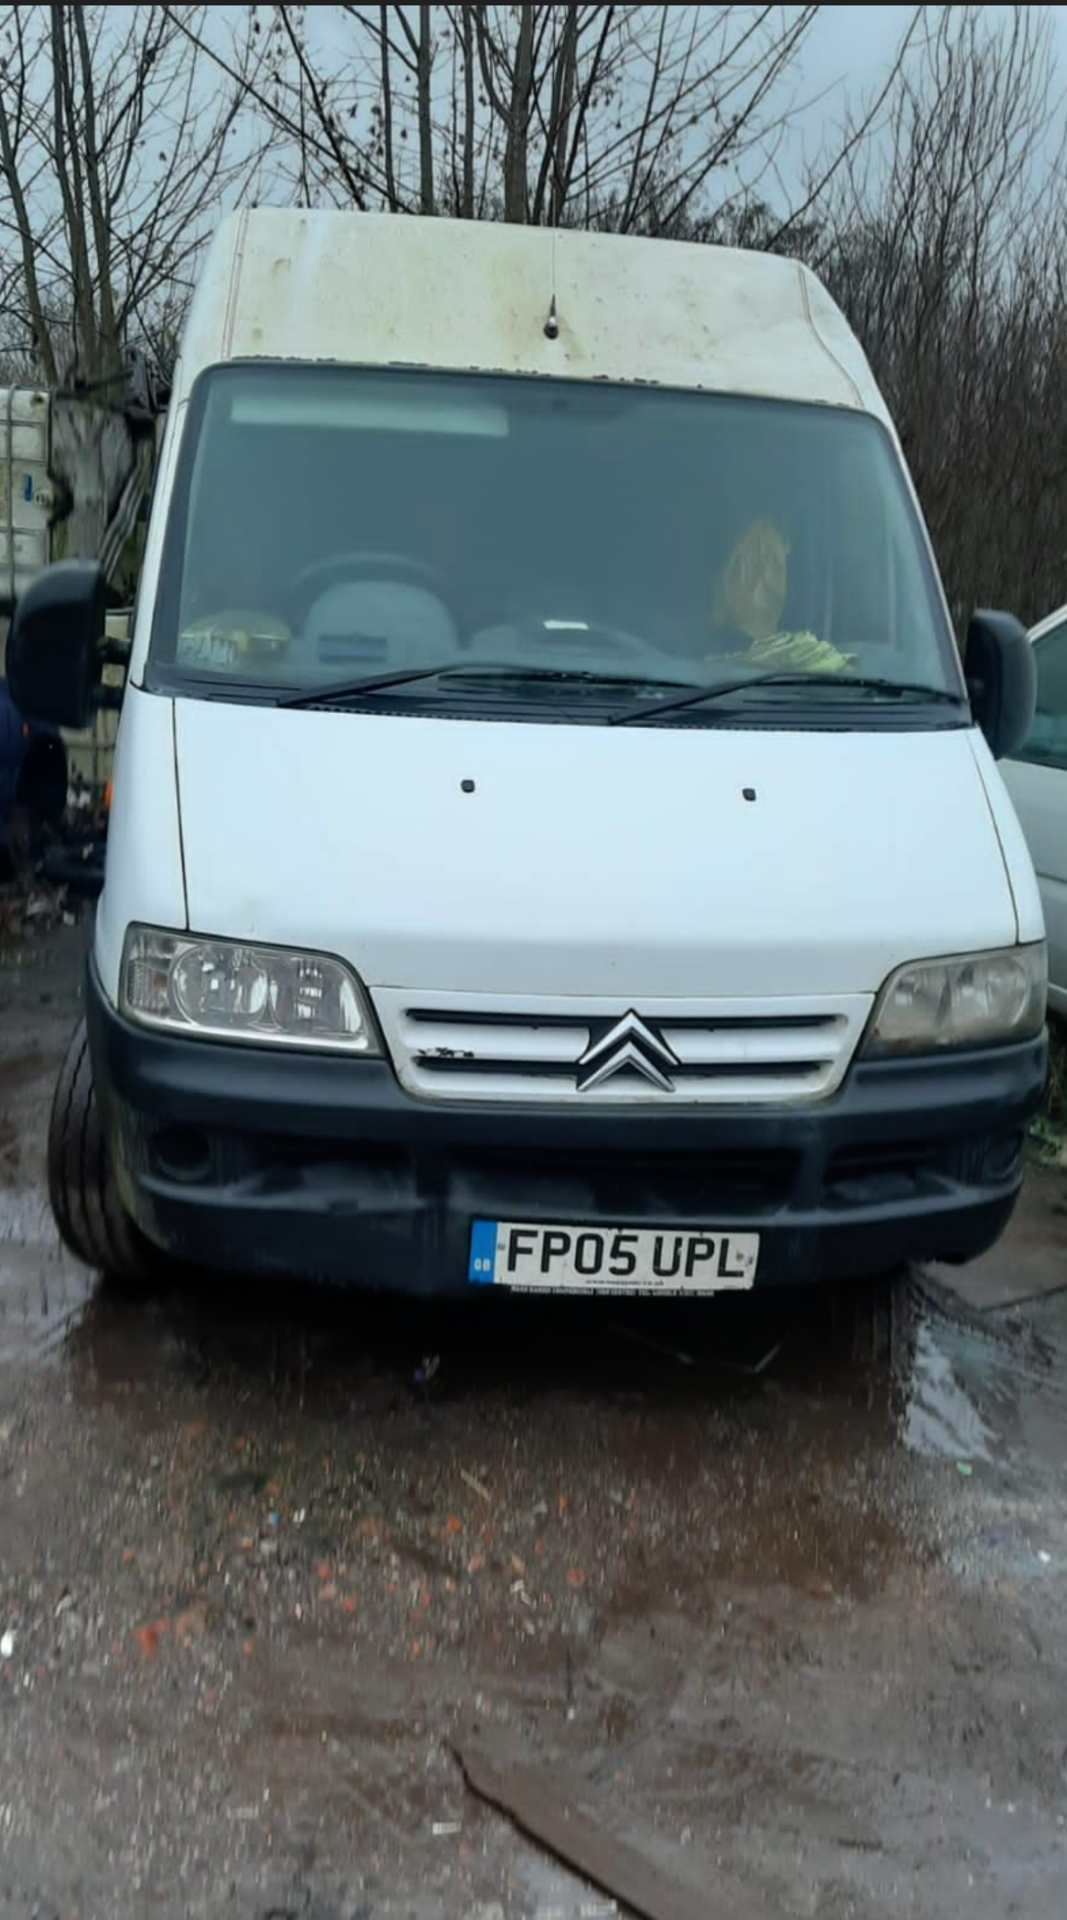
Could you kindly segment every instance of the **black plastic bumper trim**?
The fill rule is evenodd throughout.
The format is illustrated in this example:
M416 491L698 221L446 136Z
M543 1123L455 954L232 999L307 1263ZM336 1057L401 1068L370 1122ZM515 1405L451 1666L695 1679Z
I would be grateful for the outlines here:
M854 1065L834 1096L808 1105L639 1107L418 1101L401 1089L390 1063L206 1041L137 1028L111 1008L90 963L86 1008L97 1091L125 1203L145 1233L179 1257L236 1271L285 1272L427 1293L466 1293L469 1228L473 1217L748 1228L762 1234L758 1284L877 1272L908 1258L969 1259L992 1244L1010 1216L1021 1181L1021 1147L1026 1121L1039 1102L1046 1071L1046 1040L984 1052ZM198 1133L208 1148L203 1179L175 1171L176 1128Z

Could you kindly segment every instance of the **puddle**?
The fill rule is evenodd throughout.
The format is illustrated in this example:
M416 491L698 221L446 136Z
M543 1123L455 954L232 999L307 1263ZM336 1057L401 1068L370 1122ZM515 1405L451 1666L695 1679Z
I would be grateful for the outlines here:
M956 1357L946 1349L943 1333L928 1321L917 1325L901 1431L906 1445L920 1455L970 1461L992 1462L996 1441L994 1431L973 1402L958 1375Z
M0 1232L0 1362L29 1359L36 1365L66 1363L67 1342L78 1328L99 1284L96 1277L66 1254L57 1244L6 1245Z
M990 1318L981 1324L951 1318L930 1301L916 1320L907 1364L900 1376L902 1403L900 1434L905 1448L920 1456L1004 1471L1023 1463L1053 1468L1058 1475L1067 1464L1067 1384L1062 1343L1067 1317L1062 1305L1047 1304L1048 1334L1029 1321Z
M517 1860L511 1874L521 1893L521 1911L533 1920L611 1920L622 1919L622 1911L613 1899L592 1889L584 1879L548 1857L532 1853ZM496 1920L490 1909L486 1909L485 1920Z

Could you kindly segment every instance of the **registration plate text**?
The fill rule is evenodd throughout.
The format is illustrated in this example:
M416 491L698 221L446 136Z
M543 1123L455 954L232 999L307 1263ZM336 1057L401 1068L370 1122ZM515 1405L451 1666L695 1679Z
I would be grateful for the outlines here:
M477 1220L472 1225L468 1279L473 1283L528 1291L674 1294L700 1294L749 1289L754 1283L758 1261L759 1235L728 1230L565 1225Z

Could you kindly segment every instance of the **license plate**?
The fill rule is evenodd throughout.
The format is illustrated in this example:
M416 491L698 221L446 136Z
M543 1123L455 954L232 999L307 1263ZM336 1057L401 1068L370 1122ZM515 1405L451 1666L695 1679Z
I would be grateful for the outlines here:
M755 1281L759 1249L759 1235L709 1229L594 1227L476 1220L472 1225L468 1279L474 1284L499 1286L521 1291L679 1294L701 1294L750 1289Z

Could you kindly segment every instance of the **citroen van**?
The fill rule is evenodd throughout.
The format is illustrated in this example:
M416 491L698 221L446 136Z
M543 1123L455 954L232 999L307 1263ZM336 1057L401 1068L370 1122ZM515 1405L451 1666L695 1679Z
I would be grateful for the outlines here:
M79 1027L57 1088L50 1147L52 1201L63 1237L88 1262L138 1274L159 1255L236 1274L292 1274L426 1295L522 1291L702 1294L877 1272L914 1257L965 1261L1001 1234L1020 1189L1025 1131L1045 1078L1046 950L1035 873L996 763L1026 737L1035 703L1032 650L1010 615L980 611L959 648L894 426L857 342L819 281L795 260L663 241L335 212L255 211L227 219L211 247L184 334L158 470L120 718L106 869ZM42 573L16 607L7 671L24 714L73 728L89 721L107 659L105 577L86 560Z

